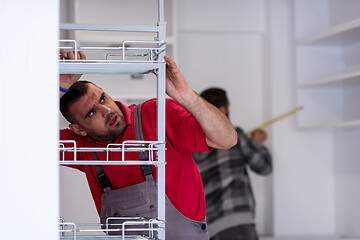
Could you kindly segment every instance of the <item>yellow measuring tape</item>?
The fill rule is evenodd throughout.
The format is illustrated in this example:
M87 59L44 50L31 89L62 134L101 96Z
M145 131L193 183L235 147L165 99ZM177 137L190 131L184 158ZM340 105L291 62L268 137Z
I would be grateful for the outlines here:
M257 129L262 129L282 119L294 114L299 111L303 109L303 107L301 106L293 110L279 116L261 125L256 128L255 128L247 133L249 135L250 135Z

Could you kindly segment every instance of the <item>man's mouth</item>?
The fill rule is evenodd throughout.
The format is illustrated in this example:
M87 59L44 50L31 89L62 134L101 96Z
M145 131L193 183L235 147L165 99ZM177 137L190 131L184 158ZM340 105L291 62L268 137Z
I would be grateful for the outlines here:
M118 118L115 114L110 120L109 122L109 126L113 126L117 124L118 120Z

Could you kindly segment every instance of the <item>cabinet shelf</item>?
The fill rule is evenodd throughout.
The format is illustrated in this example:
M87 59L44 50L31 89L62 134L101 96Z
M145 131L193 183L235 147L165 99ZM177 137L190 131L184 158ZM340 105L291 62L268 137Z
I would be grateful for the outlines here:
M152 70L159 68L161 64L165 64L160 61L148 62L142 61L135 62L137 61L128 62L130 61L118 61L96 62L86 62L82 62L72 63L60 63L59 70L61 74L127 74L146 73Z
M320 87L340 87L344 84L350 82L359 83L360 85L360 71L356 71L354 72L348 73L320 80L317 81L313 81L309 83L298 84L297 88L301 88Z
M341 122L327 123L316 125L310 125L298 127L301 129L305 129L303 130L310 129L319 129L334 128L338 128L355 127L360 126L360 118L359 120L347 121Z
M349 44L355 42L357 42L360 37L360 18L350 21L340 25L338 25L313 35L297 40L296 43L298 46L303 45L317 44L328 45L338 45Z
M359 108L355 107L356 103L360 100L360 60L359 56L360 46L360 17L357 11L358 3L348 4L344 4L339 0L326 0L315 3L310 0L298 0L295 5L295 9L297 17L295 23L297 40L295 45L296 59L297 104L305 107L303 112L297 115L298 123L298 127L302 129L307 128L341 128L349 126L359 126L360 113Z

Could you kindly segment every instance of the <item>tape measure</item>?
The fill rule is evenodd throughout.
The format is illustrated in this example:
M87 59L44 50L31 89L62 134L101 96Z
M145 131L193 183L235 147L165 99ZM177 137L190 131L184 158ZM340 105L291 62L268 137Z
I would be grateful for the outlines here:
M303 107L302 106L295 108L296 109L290 111L275 118L261 125L256 128L255 128L247 133L249 135L251 135L254 131L258 129L262 129L272 124L289 116L290 116L303 109Z

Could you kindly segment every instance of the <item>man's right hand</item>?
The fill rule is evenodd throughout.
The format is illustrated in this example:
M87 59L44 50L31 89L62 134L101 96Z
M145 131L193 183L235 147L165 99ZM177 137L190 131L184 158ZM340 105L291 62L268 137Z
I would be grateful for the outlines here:
M69 89L71 86L73 84L79 80L82 75L83 74L60 74L60 87L64 88L65 89ZM60 49L60 59L75 60L75 52L73 51L67 51L63 49ZM86 55L81 51L77 51L77 59L80 60L86 60ZM64 92L60 92L60 96L61 98L63 94L64 96Z
M260 142L264 142L267 138L267 134L264 130L260 129L256 129L251 135L251 138L254 143Z

